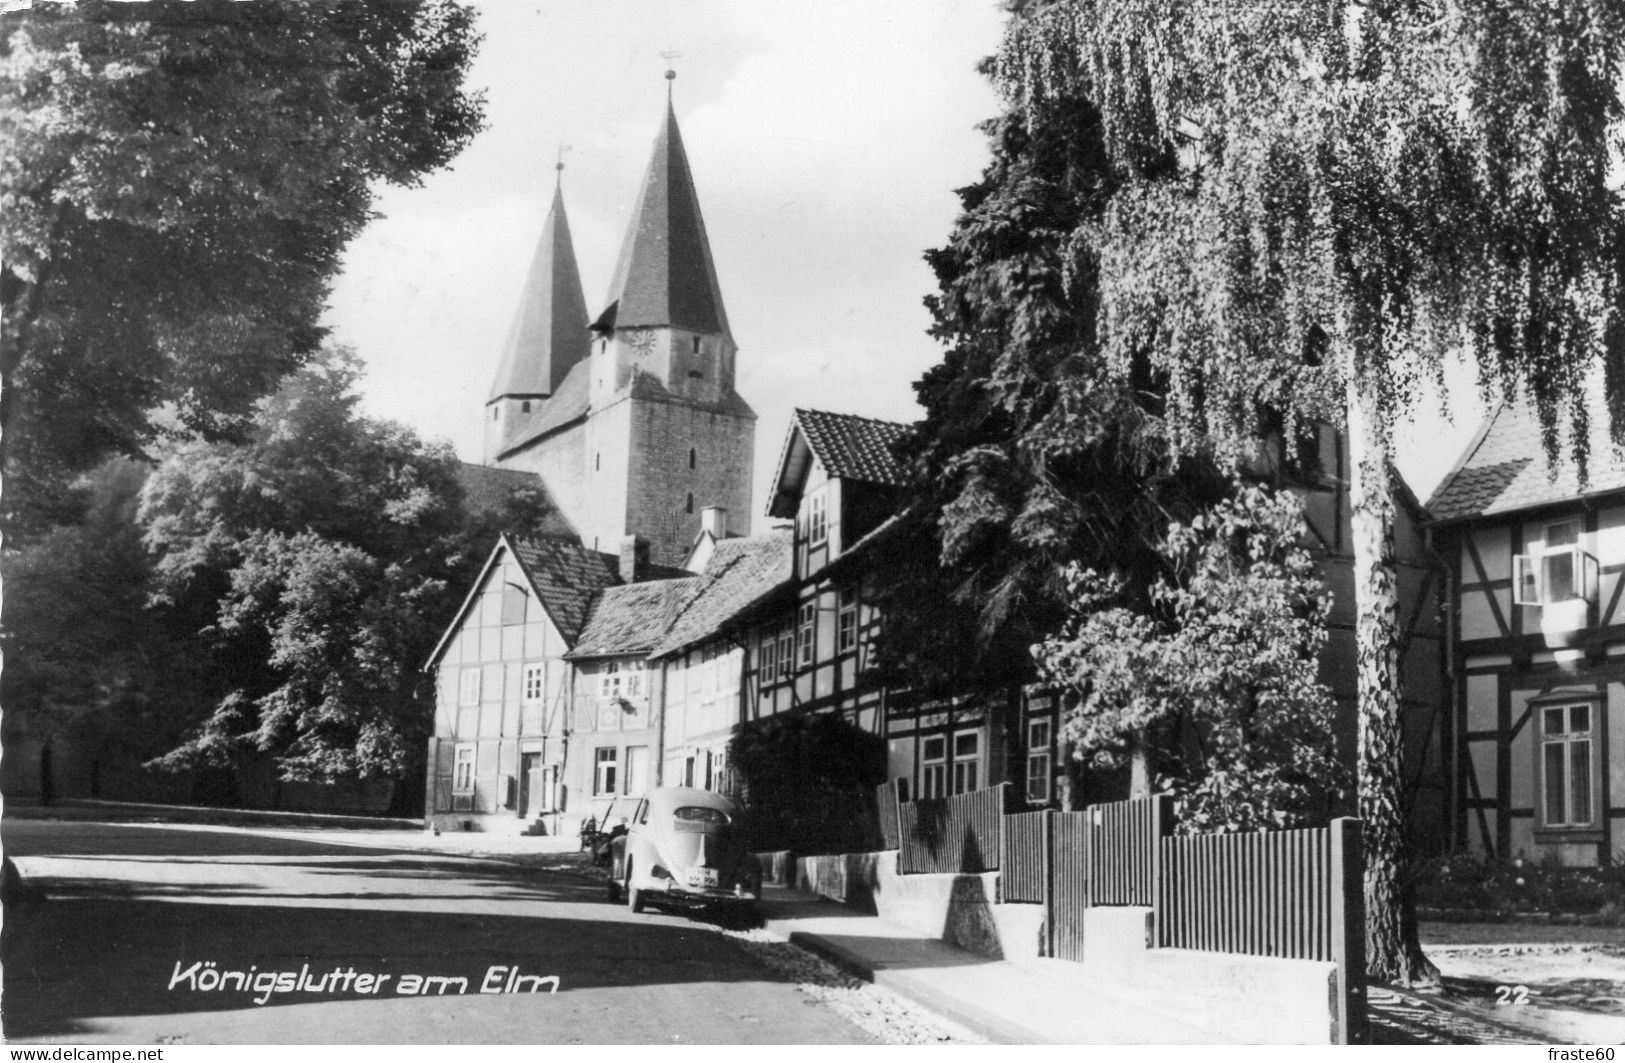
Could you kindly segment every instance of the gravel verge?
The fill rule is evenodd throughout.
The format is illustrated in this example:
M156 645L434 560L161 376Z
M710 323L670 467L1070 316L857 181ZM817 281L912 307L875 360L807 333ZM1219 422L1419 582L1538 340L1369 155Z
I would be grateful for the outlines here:
M986 1044L986 1040L965 1029L882 987L855 978L818 957L761 929L738 930L718 927L719 931L734 940L743 950L815 1002L831 1010L887 1044Z

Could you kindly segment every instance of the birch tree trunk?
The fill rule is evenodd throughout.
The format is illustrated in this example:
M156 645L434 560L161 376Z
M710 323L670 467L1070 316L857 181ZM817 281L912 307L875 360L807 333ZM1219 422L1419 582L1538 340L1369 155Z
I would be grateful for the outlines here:
M1368 972L1372 978L1409 985L1437 980L1437 971L1421 951L1407 873L1408 853L1402 794L1403 733L1400 702L1397 571L1394 555L1395 513L1389 413L1375 384L1351 367L1347 379L1351 512L1355 591L1358 725L1357 752L1358 812L1363 822L1364 877Z

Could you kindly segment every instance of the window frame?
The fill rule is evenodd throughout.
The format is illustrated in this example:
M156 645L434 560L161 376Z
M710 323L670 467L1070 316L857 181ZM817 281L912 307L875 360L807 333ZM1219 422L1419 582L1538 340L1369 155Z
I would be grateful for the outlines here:
M1536 804L1535 840L1548 843L1600 842L1605 839L1604 817L1607 811L1602 807L1602 753L1608 739L1606 732L1605 700L1601 693L1580 693L1546 698L1529 703L1536 727L1534 743L1534 797ZM1553 823L1548 790L1547 750L1553 747L1562 748L1563 780L1562 785L1563 821ZM1585 791L1590 816L1584 821L1573 821L1573 748L1582 744L1586 746L1584 761L1588 777ZM1564 732L1554 735L1548 731L1550 712L1562 712ZM1582 733L1573 727L1574 709L1584 709L1587 714L1587 727Z
M1027 720L1027 742L1025 787L1028 803L1048 803L1053 790L1053 721L1047 716ZM1041 775L1042 783L1035 794L1034 784ZM1041 763L1041 772L1034 771Z
M828 539L828 501L826 492L819 490L809 495L808 500L807 531L807 541L809 546L815 547L826 543Z
M768 684L776 682L778 677L778 653L777 630L766 629L760 633L757 668L759 684Z
M848 587L838 588L837 596L836 652L845 653L856 649L858 642L858 612L859 598L857 587Z
M1514 605L1535 607L1592 601L1597 583L1597 561L1585 548L1585 529L1578 517L1546 523L1539 547L1513 556L1512 595ZM1569 562L1570 593L1562 597L1553 597L1554 567L1561 558Z
M529 662L522 665L521 684L521 702L527 704L536 704L546 701L546 662Z
M619 699L622 695L622 675L619 661L608 661L603 664L598 674L599 684L599 698L606 700Z
M952 791L954 795L973 792L979 788L978 784L982 778L982 746L980 729L968 729L954 732L950 750L951 777ZM974 749L967 755L960 752L961 739L972 738ZM962 767L969 769L964 772L960 771Z
M780 626L777 637L778 646L779 676L781 680L789 679L796 674L795 627L787 622Z
M802 603L798 608L795 631L795 644L796 664L798 669L809 668L814 662L817 619L817 604L815 600L809 600Z
M459 743L455 746L452 779L452 792L456 794L472 794L475 789L475 775L477 767L477 743Z
M930 799L948 796L948 763L949 737L944 734L924 736L921 742L921 774L920 799ZM933 756L932 749L933 743L940 743L938 750Z
M617 796L617 784L620 776L619 769L619 751L617 746L600 746L595 748L594 760L593 789L593 797L604 797Z

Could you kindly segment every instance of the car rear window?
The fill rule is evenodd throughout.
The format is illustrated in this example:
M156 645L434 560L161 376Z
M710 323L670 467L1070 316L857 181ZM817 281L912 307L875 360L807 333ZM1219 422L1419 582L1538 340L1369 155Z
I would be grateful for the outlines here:
M674 810L674 818L680 822L685 823L716 825L726 825L729 821L728 815L720 809L700 806L683 806Z

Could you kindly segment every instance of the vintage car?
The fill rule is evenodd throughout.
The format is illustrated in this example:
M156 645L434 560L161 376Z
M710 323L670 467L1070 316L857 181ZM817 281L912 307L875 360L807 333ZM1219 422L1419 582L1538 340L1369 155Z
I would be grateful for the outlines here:
M740 916L751 912L760 892L760 869L754 856L749 852L737 802L723 794L687 787L656 788L637 804L625 833L611 840L609 899L624 899L634 913L650 903L702 907L725 907Z

